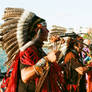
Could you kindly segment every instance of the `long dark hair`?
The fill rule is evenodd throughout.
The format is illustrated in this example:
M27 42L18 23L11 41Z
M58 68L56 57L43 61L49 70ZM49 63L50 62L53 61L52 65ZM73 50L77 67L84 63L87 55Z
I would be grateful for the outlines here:
M82 43L80 42L82 41L83 43L83 38L79 36L77 36L74 38L70 37L67 41L67 49L74 49L74 45L78 46L78 42Z

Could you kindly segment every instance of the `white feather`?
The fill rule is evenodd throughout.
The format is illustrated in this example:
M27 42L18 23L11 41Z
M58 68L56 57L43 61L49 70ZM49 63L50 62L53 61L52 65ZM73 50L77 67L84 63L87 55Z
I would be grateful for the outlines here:
M20 20L18 21L17 30L17 38L19 45L19 47L21 47L20 44L20 42L23 42L23 35L22 37L23 33L23 26L27 17L29 16L30 12L28 11L24 11L24 12L21 16Z
M30 45L34 43L33 41L29 41L29 42L24 45L24 46L20 48L20 51L23 51L30 46Z

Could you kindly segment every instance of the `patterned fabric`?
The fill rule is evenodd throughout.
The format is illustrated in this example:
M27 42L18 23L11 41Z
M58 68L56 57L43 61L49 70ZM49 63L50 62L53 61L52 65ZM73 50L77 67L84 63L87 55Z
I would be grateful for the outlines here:
M19 54L18 54L15 59L13 64L9 69L4 79L3 80L3 84L2 82L1 88L5 89L5 92L16 92L17 86L17 76L18 66L19 58ZM11 74L8 73L12 70Z
M31 66L35 64L41 57L39 57L39 55L41 56L39 52L42 52L40 51L34 47L30 47L25 50L26 51L20 52L20 53L18 57L16 57L16 64L13 65L13 71L11 73L11 77L10 75L9 80L12 80L10 81L9 81L5 92L16 92L18 79L17 79L19 74L17 74L18 72L18 66L19 60L22 64L26 65ZM67 92L65 87L65 82L63 77L64 77L62 73L61 74L62 68L56 63L52 64L50 64L50 69L48 74L42 86L41 91L42 92ZM35 83L36 87L39 81L39 79L37 76L35 79ZM31 56L35 55L34 56L34 57Z
M54 63L54 65L52 64L50 65L50 69L48 74L42 86L41 91L42 92L61 92L65 91L65 82L63 78L63 74L61 73L62 69L58 64ZM37 52L38 52L37 49L34 48L33 50L33 47L30 48L32 49L28 48L25 52L21 52L20 55L20 57L21 63L25 64L26 60L29 62L25 65L29 64L27 65L33 65L39 60L40 56L39 58ZM35 80L36 86L38 82L39 82L37 77ZM32 55L36 56L33 58L33 60L31 59L32 58ZM34 61L32 61L35 60L36 57L36 59L35 63ZM31 54L32 52L33 54ZM37 59L38 57L38 60Z
M29 65L35 65L33 64L37 63L38 59L39 61L38 53L37 49L33 46L30 47L32 48L28 48L24 51L21 51L20 54L20 60L22 64Z
M5 92L16 92L17 88L17 84L18 80L17 77L18 79L18 64L20 60L23 64L29 65L33 65L38 61L37 51L36 53L37 49L33 47L31 49L31 47L27 49L23 52L21 52L17 55L16 59L15 59L13 64L8 71L9 71L12 69L13 69L11 73L10 77L5 78L3 84L2 83L2 88L5 88L6 86L6 88ZM34 55L35 57L34 58L30 57L33 56ZM7 75L9 75L9 74L7 71ZM34 62L33 60L35 60L35 63ZM33 50L33 48L34 48L34 49ZM20 57L19 58L19 56L20 56ZM31 55L31 56L30 56L30 55Z
M51 63L50 70L47 77L46 78L43 86L41 92L67 92L65 86L65 82L63 74L60 72L62 72L62 68L56 63L52 64Z

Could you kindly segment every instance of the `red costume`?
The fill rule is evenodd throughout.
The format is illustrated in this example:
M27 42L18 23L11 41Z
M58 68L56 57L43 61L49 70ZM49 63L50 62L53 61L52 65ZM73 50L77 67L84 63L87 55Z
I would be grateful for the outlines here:
M38 55L39 51L38 53L39 49L38 51L35 47L30 47L25 50L26 51L20 52L20 53L16 58L14 63L15 63L13 66L13 71L12 69L11 77L8 79L12 81L6 83L8 89L9 90L5 92L16 92L16 90L18 86L19 83L18 82L19 79L18 76L19 75L21 74L18 74L18 67L19 69L18 64L20 60L21 62L21 63L25 65L29 65L31 66L35 64L41 57L38 56L39 54ZM63 78L63 76L61 72L62 71L60 66L56 63L52 64L50 64L50 69L47 76L46 77L46 78L41 88L41 92L62 92L66 89L65 88L64 86L65 82ZM35 79L35 83L34 87L35 85L37 86L39 78L40 77L36 77ZM24 86L23 85L22 89L25 90L26 90ZM31 60L32 56L34 56L33 61L32 58ZM35 58L35 63L34 61ZM30 55L31 53L31 57ZM20 58L19 56L20 54ZM17 89L19 90L21 89ZM21 91L17 91L19 92ZM26 91L22 91L24 92Z

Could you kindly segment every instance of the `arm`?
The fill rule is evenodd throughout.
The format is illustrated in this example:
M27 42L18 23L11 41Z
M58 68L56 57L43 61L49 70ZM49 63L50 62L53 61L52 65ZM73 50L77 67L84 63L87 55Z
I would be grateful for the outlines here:
M27 83L29 79L32 79L36 74L35 69L34 71L34 66L29 66L31 67L28 67L21 69L21 78L24 83Z
M24 83L28 83L26 82L29 81L31 79L35 78L35 76L40 75L43 73L43 69L47 70L48 68L48 61L53 63L54 62L55 62L57 58L58 58L56 54L58 52L55 51L50 52L47 56L46 56L39 60L36 64L22 69L21 72L21 78Z
M80 75L83 75L84 73L87 72L88 68L87 66L83 66L79 63L79 61L77 61L77 59L72 59L71 61L72 61L72 67L76 72L78 72ZM72 60L74 60L72 61ZM73 62L74 61L74 62Z
M87 71L88 68L85 66L84 67L81 65L82 64L78 62L78 59L76 59L74 54L71 52L67 54L65 58L65 62L68 63L70 61L71 68L72 68L77 72L82 75L85 71Z
M81 67L81 66L74 69L81 75L85 74L83 73L85 72L89 69L85 66L86 67Z
M41 59L35 64L31 66L26 67L22 69L21 70L21 78L24 83L27 83L30 79L34 79L37 75L38 76L42 75L43 71L43 69L47 70L45 69L49 67L47 65L48 61L46 60L47 56L46 56Z

